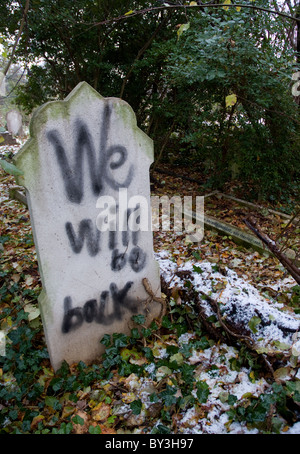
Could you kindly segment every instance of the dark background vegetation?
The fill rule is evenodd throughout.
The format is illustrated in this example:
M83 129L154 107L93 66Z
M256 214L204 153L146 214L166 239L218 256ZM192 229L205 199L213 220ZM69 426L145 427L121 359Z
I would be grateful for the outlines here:
M251 8L218 7L219 0L212 3L217 7L162 7L161 1L105 0L62 0L58 1L31 0L14 58L26 67L26 78L16 88L14 101L29 113L36 107L49 100L62 99L81 81L86 81L104 96L121 97L129 103L136 113L139 126L155 141L155 166L170 165L190 169L197 172L205 187L222 189L233 181L238 184L238 192L254 200L266 198L270 201L286 200L297 195L299 179L299 107L292 95L292 76L299 68L299 23L283 16L272 14L267 10L282 11L283 3L276 0L259 0L241 3ZM1 36L7 40L17 35L27 2L0 1L1 10L0 25ZM285 1L285 13L292 17L299 17L298 1ZM232 106L226 105L226 97L231 94L237 95L237 102ZM181 24L189 24L182 33ZM134 14L138 10L145 10L143 14Z

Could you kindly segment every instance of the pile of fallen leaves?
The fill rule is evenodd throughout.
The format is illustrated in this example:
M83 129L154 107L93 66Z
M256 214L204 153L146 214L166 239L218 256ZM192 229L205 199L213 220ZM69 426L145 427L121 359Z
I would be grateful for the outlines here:
M275 258L236 246L230 238L207 231L201 244L188 243L184 233L179 235L175 232L156 232L154 240L156 255L166 287L165 299L167 310L163 318L146 327L143 314L132 317L132 328L129 335L118 333L104 336L101 341L107 348L101 361L91 365L80 363L69 366L65 362L59 371L54 372L50 364L37 302L41 287L28 211L22 204L9 198L9 188L15 186L14 178L0 170L1 201L0 262L0 330L6 334L5 356L0 356L0 433L150 433L154 434L243 433L300 433L300 378L299 367L300 343L298 335L300 302L300 290ZM245 337L232 335L228 322L233 320L243 322L255 343L254 347L245 341ZM283 320L284 331L276 331L276 320ZM208 303L210 298L219 305L216 311L211 310ZM205 310L205 324L200 316L198 301ZM184 191L196 190L192 183L187 183ZM184 193L182 184L177 190Z

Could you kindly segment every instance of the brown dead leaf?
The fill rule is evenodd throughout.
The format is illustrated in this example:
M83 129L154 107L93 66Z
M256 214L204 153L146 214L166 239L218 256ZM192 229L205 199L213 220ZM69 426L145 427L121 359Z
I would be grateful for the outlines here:
M116 434L116 433L115 429L104 426L106 425L100 424L100 426L102 434ZM92 425L94 425L93 423Z
M92 416L93 420L98 421L102 421L100 422L106 421L109 416L110 416L111 408L109 405L104 403L105 402L100 402L97 406L93 408L92 412Z

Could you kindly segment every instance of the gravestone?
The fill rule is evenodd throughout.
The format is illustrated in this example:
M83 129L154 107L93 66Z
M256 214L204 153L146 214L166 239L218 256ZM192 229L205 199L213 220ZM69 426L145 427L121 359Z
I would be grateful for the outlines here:
M7 127L8 132L14 136L17 135L23 135L22 120L22 114L17 110L14 109L9 111L6 115L6 119Z
M1 96L5 97L6 95L6 79L4 74L1 70L0 72L0 96Z
M70 94L65 100L46 103L35 112L30 124L30 138L16 156L15 163L24 174L17 181L26 188L27 197L43 288L39 301L46 339L52 365L56 370L64 360L71 364L81 360L87 364L98 358L105 350L100 341L105 334L128 332L132 325L131 317L135 314L145 314L147 323L160 315L161 304L150 300L142 281L147 278L154 294L160 296L159 266L154 259L151 222L149 167L153 160L153 142L137 127L135 114L127 103L117 98L104 98L83 81Z

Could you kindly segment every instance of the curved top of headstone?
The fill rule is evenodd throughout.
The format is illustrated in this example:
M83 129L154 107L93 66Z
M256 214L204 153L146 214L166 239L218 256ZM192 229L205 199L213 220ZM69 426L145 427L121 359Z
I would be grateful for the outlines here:
M50 101L37 108L34 113L30 125L30 133L31 137L35 137L39 128L49 120L49 116L59 119L61 117L68 114L71 105L79 104L85 102L92 98L97 98L105 102L110 102L118 104L124 107L131 118L132 124L136 126L136 117L134 111L128 103L121 99L113 97L109 97L105 98L87 83L84 81L78 84L69 94L64 100L60 100Z
M135 113L129 104L125 101L119 98L113 97L104 97L100 94L86 82L84 81L78 84L69 94L64 100L60 100L50 101L37 108L34 112L29 126L30 138L23 146L15 156L14 160L18 168L22 170L25 164L26 166L27 154L34 152L35 159L35 163L29 163L33 166L34 172L38 171L37 166L38 158L35 152L37 139L47 123L52 122L56 123L66 119L71 119L73 111L78 111L81 107L90 103L90 110L86 113L90 117L94 117L93 106L99 102L113 106L113 110L120 116L127 125L127 129L130 129L140 136L140 139L143 143L143 149L152 164L153 160L153 141L138 127ZM26 176L22 175L17 177L17 183L27 187Z

